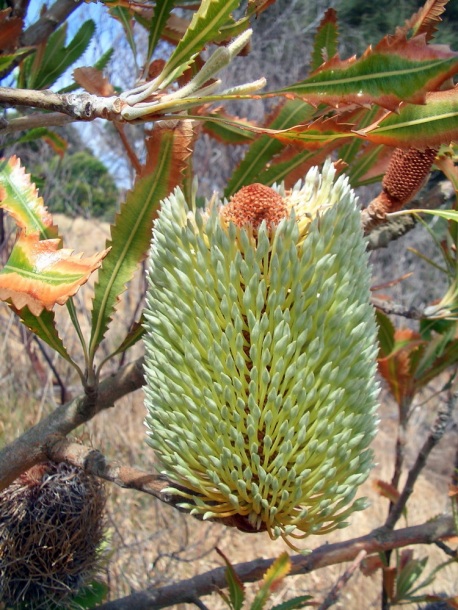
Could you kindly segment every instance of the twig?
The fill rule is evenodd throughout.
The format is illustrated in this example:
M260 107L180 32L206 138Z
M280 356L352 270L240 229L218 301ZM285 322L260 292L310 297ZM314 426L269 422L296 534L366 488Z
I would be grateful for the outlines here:
M23 472L32 466L47 459L47 447L53 437L57 440L63 437L80 425L88 421L99 412L113 406L118 399L141 387L143 383L143 359L138 360L125 366L115 374L107 377L101 382L95 395L81 395L63 405L59 406L48 416L0 451L0 491L6 487Z
M132 467L123 465L115 461L110 461L99 451L65 439L51 441L46 449L47 458L52 461L59 462L66 462L82 468L87 472L117 485L122 488L132 489L152 495L161 501L174 506L183 501L182 497L166 491L173 483L163 475L151 474ZM175 483L173 487L179 487Z
M20 41L22 46L34 46L46 40L54 30L58 28L68 17L76 9L83 3L83 0L57 0L38 20L27 29L23 33Z
M365 550L361 550L351 564L334 585L318 609L319 610L326 610L337 602L343 588L368 554Z
M371 297L371 303L378 309L389 315L396 315L410 319L419 320L424 317L424 312L414 307L406 307L402 305L388 301L383 300L375 297Z
M441 439L445 433L446 427L449 421L458 396L458 393L451 393L444 406L440 408L436 420L430 433L419 453L413 466L410 470L404 487L398 500L390 513L383 528L390 529L394 527L401 516L407 502L413 491L415 483L423 468L431 452Z
M317 569L354 560L362 550L369 554L417 544L430 544L454 534L454 525L452 516L442 516L431 521L412 527L391 531L375 530L365 536L333 544L324 544L307 555L296 555L291 557L292 568L290 574L293 575L309 573ZM117 600L105 603L99 606L99 610L156 610L177 604L189 602L194 603L195 599L212 593L227 586L226 567L220 567L186 580L167 586L155 589L149 588ZM275 561L271 559L260 559L235 565L234 569L242 583L259 581L266 571Z

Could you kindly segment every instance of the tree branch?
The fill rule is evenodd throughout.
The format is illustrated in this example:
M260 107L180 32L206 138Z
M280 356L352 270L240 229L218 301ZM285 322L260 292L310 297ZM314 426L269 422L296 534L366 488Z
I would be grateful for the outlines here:
M73 94L60 94L47 90L42 90L19 89L7 87L0 87L0 105L13 106L22 106L38 108L70 116L74 120L80 120L89 121L98 118L113 120L121 120L120 112L127 103L116 96L106 97L98 96L87 93ZM17 126L18 119L12 119L8 125L9 132L20 129L24 129L24 121ZM0 133L5 133L7 127L0 128Z
M103 410L113 406L118 399L140 388L143 383L143 360L139 359L122 368L115 374L109 376L100 383L95 394L80 395L71 401L57 408L48 416L0 451L0 491L6 487L23 472L32 466L47 459L47 447L52 440L58 440L69 433L80 425L88 421L98 413Z
M39 19L26 30L23 33L20 40L22 46L35 46L48 38L68 17L76 9L83 3L83 0L57 0Z
M446 427L451 417L452 412L458 398L458 392L451 393L448 400L439 410L436 420L430 433L419 453L414 464L410 470L404 487L398 500L390 512L385 524L386 528L391 529L394 527L401 516L407 502L413 491L415 483L424 466L431 452L441 439L445 433Z
M172 485L176 488L180 487L164 476L145 472L132 467L123 465L115 461L110 461L99 451L65 439L51 440L46 449L48 459L55 462L66 462L81 468L87 473L101 478L123 488L133 489L153 496L163 502L171 505L179 509L176 505L182 502L184 497L164 491Z
M292 567L290 575L307 574L317 569L354 560L361 551L371 554L417 544L429 544L456 534L452 516L442 516L431 521L415 526L394 531L389 531L383 528L373 531L365 536L338 543L322 545L307 555L296 555L291 557ZM150 588L98 606L99 610L155 610L182 603L195 603L195 599L212 593L227 586L226 575L226 568L220 567L186 580L167 586L155 589ZM271 559L258 559L233 566L242 583L259 581L265 572L275 561Z

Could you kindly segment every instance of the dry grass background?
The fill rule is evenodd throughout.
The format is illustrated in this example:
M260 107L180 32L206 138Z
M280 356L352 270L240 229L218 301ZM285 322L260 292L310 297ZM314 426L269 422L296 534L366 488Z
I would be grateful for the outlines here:
M223 564L214 549L217 545L234 564L260 557L275 557L286 549L282 541L272 542L266 534L248 535L214 524L201 523L190 517L179 513L144 494L112 486L108 487L108 554L104 572L113 599L150 585L159 586L198 574ZM54 409L56 396L52 383L52 375L45 365L41 369L37 363L42 361L36 347L30 340L4 306L0 316L1 333L0 372L0 444L6 443ZM109 457L148 471L154 470L154 455L145 442L143 397L141 391L129 396L76 432L78 438L100 450ZM396 433L396 408L384 395L380 412L380 430L374 444L377 465L361 492L372 500L372 507L355 515L350 526L324 537L313 537L306 541L309 548L365 534L382 524L387 512L387 500L377 497L370 482L378 478L389 481L392 471L393 449ZM417 524L448 509L447 487L452 474L458 435L454 424L448 431L439 448L434 452L409 504L409 524ZM109 232L107 224L57 217L56 221L65 237L65 245L88 254L103 247ZM323 597L344 569L345 565L319 570L309 575L289 578L271 599L271 606L299 594L313 594L318 598ZM335 608L360 610L380 607L380 576L368 577L356 572ZM420 402L433 393L435 388L429 388L421 398L412 418L408 441L408 465L412 463L418 449L426 437L440 398L433 398L420 407ZM141 276L133 281L133 289L124 296L109 342L116 341L116 334L122 335L122 326L129 321L138 299ZM429 592L458 594L456 566L442 571ZM429 556L428 569L445 560L444 554L435 547L417 548L415 552L418 557ZM71 354L79 351L72 330L63 315L60 328ZM78 391L77 381L71 369L59 362L59 371L68 387ZM78 303L87 325L90 286L86 286L78 296ZM205 599L207 606L213 610L226 607L217 594ZM254 594L257 585L249 585L249 597ZM176 609L191 608L184 603Z

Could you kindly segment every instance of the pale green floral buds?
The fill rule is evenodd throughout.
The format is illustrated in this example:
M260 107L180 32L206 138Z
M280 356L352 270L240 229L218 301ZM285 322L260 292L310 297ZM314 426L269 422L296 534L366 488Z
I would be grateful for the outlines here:
M364 500L353 500L358 486L367 478L373 461L369 445L375 433L378 387L375 379L376 327L370 302L368 260L355 197L344 177L334 181L336 171L328 161L320 174L316 167L290 192L254 184L243 188L225 207L214 201L204 210L197 210L194 202L188 204L179 188L165 201L155 225L149 262L146 319L146 398L149 444L155 449L163 471L177 486L177 493L183 495L183 506L202 518L219 518L248 531L267 530L272 537L303 537L343 527L349 514L364 507Z

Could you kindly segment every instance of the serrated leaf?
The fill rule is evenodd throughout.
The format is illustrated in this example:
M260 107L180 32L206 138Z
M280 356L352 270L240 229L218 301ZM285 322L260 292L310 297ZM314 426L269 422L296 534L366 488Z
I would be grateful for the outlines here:
M38 139L42 139L53 149L55 153L62 157L63 157L68 146L68 142L60 135L48 128L44 127L38 127L29 130L22 136L15 141L18 143L24 143L34 141Z
M313 600L313 597L308 595L304 595L302 596L298 596L275 606L270 609L273 610L293 610L311 605L311 600Z
M13 53L0 55L0 72L2 73L8 69L13 63L23 55L30 52L31 48L22 48L17 51Z
M91 338L89 350L91 360L108 327L120 295L125 289L126 283L132 278L139 263L146 256L151 240L152 223L161 202L181 180L181 173L184 169L190 152L189 147L192 136L192 129L189 121L182 121L173 129L164 124L162 128L156 127L149 141L149 154L146 166L147 170L136 182L132 190L128 194L111 228L111 240L106 243L111 246L111 251L104 261L96 284L93 304Z
M406 30L412 29L413 35L425 34L427 42L432 39L437 29L437 25L441 22L440 16L442 15L449 0L427 0L424 6L406 22Z
M30 179L30 175L25 173L25 169L21 165L20 161L15 155L8 160L0 160L0 206L12 216L20 229L27 233L38 233L42 239L57 237L58 232L57 227L53 223L52 217L45 206L34 185Z
M20 17L11 17L11 8L0 10L0 51L13 50L19 46L19 38L21 34L23 25L23 19Z
M92 67L82 67L74 70L73 75L76 83L86 91L92 94L104 97L110 96L114 94L114 88L100 70Z
M233 173L225 190L225 196L228 197L238 191L241 187L256 181L260 172L264 170L273 157L281 151L284 147L282 143L264 134L252 144L241 162ZM313 107L299 100L291 100L281 105L272 117L267 121L266 126L273 130L284 129L304 122L310 119L313 115L314 111Z
M183 73L193 60L196 54L198 53L219 34L221 27L228 21L230 14L239 4L239 0L203 0L198 10L194 15L188 28L176 47L164 68L163 75L164 79L161 84L164 87Z
M84 22L68 45L68 46L61 48L61 38L53 38L55 33L50 37L46 46L43 56L40 61L38 70L30 77L29 87L35 89L43 89L48 88L76 61L80 58L87 48L95 31L95 24L93 20L89 20ZM66 28L60 28L63 32L65 37Z
M313 71L317 69L326 61L327 61L336 55L337 51L338 36L337 19L337 12L332 8L328 8L319 26L315 36L310 69Z
M121 5L121 3L116 3L116 6L112 6L113 3L107 3L109 6L109 11L110 15L120 22L122 26L128 42L134 56L136 58L137 52L133 31L132 16L131 9Z
M47 239L41 240L39 232L27 234L22 231L16 241L6 265L0 272L0 299L4 301L10 301L17 310L27 306L32 314L39 316L44 309L50 310L57 304L62 305L87 281L92 272L99 267L103 258L107 255L107 250L84 259L79 255L73 255L73 250L60 248L61 239Z
M229 594L229 598L226 599L226 603L229 603L231 610L241 610L242 608L245 597L245 588L243 583L233 568L230 562L223 552L220 549L216 548L217 553L222 557L226 565L225 575L228 584ZM223 599L225 599L224 595Z
M148 46L146 60L146 64L149 64L155 49L159 41L175 3L175 0L156 0L154 11L151 21L148 39Z
M389 356L393 351L395 343L395 329L393 324L388 316L376 308L375 312L378 329L379 357L383 358Z
M13 308L23 324L31 331L43 341L49 345L52 349L58 353L67 361L73 364L73 361L67 351L58 333L55 323L55 315L53 311L49 311L45 309L38 315L33 314L27 306L20 310Z
M226 124L209 121L203 123L203 130L216 140L228 144L245 144L249 143L256 138L256 134L243 129L243 124L250 124L247 120L236 117L232 117L225 112L221 110L220 111L208 114L211 117L223 117L233 121L236 124Z
M452 141L458 139L458 85L452 89L428 93L425 105L402 104L398 113L391 113L375 123L357 132L366 137L372 142L402 148L416 148L420 149L436 147L441 144L448 144Z
M277 94L286 94L300 97L309 103L316 105L323 103L332 106L355 104L363 105L373 103L391 110L396 110L401 101L418 104L424 103L426 92L436 89L445 81L458 72L458 54L439 46L427 45L423 37L418 37L408 40L402 37L385 37L373 50L370 46L360 59L352 58L345 60L334 58L325 63L305 80L275 92Z
M139 322L135 322L122 342L116 350L110 354L110 358L114 356L122 353L134 345L140 340L143 335L145 331L143 327L144 319L143 314Z
M252 605L251 610L262 610L270 595L279 586L282 581L289 573L291 569L291 562L288 555L285 551L272 564L265 573L258 592L256 595Z
M92 67L95 70L99 71L99 73L102 73L104 69L107 65L111 58L115 49L110 48L104 52L100 58L96 61ZM75 82L70 85L59 90L60 94L72 92L80 88L80 85Z
M390 354L384 357L378 358L378 368L381 375L387 383L392 394L399 406L403 405L405 401L411 399L415 394L418 389L415 378L415 353L421 351L424 344L419 335L410 329L400 329L395 331L394 339L395 343Z

